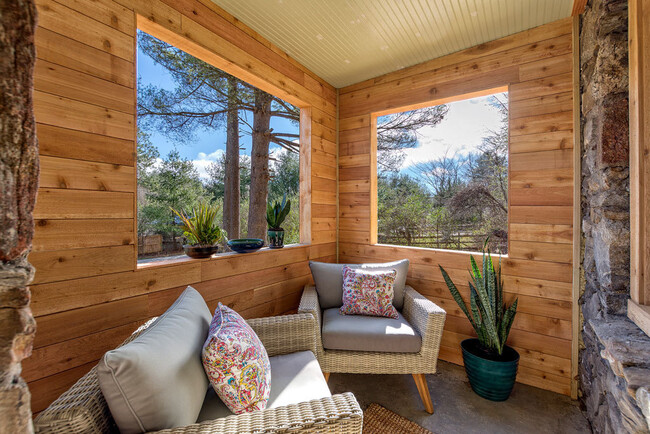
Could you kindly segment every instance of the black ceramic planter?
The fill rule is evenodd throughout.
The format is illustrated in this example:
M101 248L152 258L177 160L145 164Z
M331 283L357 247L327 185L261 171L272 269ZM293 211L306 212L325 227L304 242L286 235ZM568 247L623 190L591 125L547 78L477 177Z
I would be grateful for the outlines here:
M508 399L513 388L515 382L518 366L519 356L518 352L509 346L505 346L502 356L497 360L485 353L479 343L479 339L465 339L461 344L465 369L471 386L475 393L484 398L493 401L504 401Z
M200 246L184 245L183 247L186 255L192 258L197 259L207 258L211 256L216 253L217 253L218 249L218 245L210 246Z
M269 241L269 248L282 248L284 245L284 229L268 229L267 233Z

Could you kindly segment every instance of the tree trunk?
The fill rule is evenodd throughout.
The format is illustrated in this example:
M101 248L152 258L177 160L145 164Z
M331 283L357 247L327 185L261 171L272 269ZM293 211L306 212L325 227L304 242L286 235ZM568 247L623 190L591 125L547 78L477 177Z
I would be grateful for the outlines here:
M32 104L33 70L35 57L34 48L34 34L36 18L35 6L31 0L0 1L0 261L0 420L2 425L0 431L10 433L32 432L30 401L30 394L26 384L20 376L22 360L31 354L35 323L29 307L30 293L27 286L33 278L34 270L26 259L31 248L34 229L33 211L38 183L38 150Z
M228 77L228 102L227 125L227 133L225 163L224 197L223 216L223 226L227 233L229 239L236 239L240 237L240 178L239 155L239 133L238 100L237 96L238 92L238 84L237 79L233 77Z
M248 237L266 239L266 213L268 189L268 183L270 178L269 169L269 155L271 108L272 96L256 88L255 93L255 103L252 135L250 200L248 222Z

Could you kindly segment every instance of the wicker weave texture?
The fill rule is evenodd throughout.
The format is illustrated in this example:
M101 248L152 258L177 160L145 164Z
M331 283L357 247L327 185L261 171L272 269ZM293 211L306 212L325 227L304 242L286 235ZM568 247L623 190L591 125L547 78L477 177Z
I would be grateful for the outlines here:
M195 424L163 432L186 433L204 432L211 433L223 432L228 433L250 432L271 433L293 432L306 433L360 433L362 428L362 413L356 400L352 394L344 394L304 403L224 418L200 424ZM96 366L56 400L34 420L35 432L56 434L71 433L113 433L118 431L99 386ZM312 314L297 314L247 320L262 341L270 356L308 350L315 352L316 345L317 323ZM155 321L154 317L133 333L122 345L134 339Z
M396 374L432 374L436 372L438 356L446 314L444 310L417 292L411 286L406 286L403 315L422 337L422 345L419 353L399 353L332 350L324 349L322 345L321 330L322 313L319 304L315 286L307 285L304 290L299 308L299 313L311 313L317 319L317 358L324 372L337 373Z
M272 433L339 433L344 434L361 433L363 422L363 414L354 396L350 393L344 393L325 398L277 408L230 416L212 421L169 430L156 431L159 433Z

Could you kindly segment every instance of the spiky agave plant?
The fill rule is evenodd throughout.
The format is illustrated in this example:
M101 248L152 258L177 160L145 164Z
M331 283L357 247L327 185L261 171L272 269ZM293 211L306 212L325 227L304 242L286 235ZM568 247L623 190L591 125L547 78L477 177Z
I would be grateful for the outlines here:
M474 258L470 256L471 269L470 294L470 310L466 305L455 285L443 267L439 266L444 279L453 297L467 317L477 334L480 344L487 350L495 351L501 356L516 314L518 298L507 308L503 295L503 283L501 279L501 257L496 270L486 241L483 249L482 272Z
M225 231L221 229L217 222L217 218L219 207L204 201L191 209L191 212L172 210L180 219L182 223L183 234L190 245L210 246L214 245L223 239L225 240L227 235Z
M291 201L287 199L285 192L283 199L281 203L277 201L272 205L270 203L267 207L267 211L266 220L270 230L280 230L282 224L286 218L290 211L291 205Z

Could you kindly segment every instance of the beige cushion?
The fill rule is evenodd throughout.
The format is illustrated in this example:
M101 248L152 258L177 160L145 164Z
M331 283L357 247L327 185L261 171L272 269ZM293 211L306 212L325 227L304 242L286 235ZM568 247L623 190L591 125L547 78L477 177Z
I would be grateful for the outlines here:
M274 408L331 396L327 383L323 376L319 365L312 352L308 351L270 357L271 369L271 393L266 408ZM212 388L209 388L202 408L198 418L199 422L215 419L232 415L232 414L219 398Z
M399 310L403 308L404 292L409 264L409 259L404 259L398 261L383 263L351 264L336 264L310 261L310 266L315 285L321 309L325 309L342 306L342 287L343 283L342 270L345 265L351 268L355 268L370 269L380 271L396 270L397 274L394 284L393 291L393 305Z
M397 319L356 315L341 315L336 307L323 311L322 339L323 347L327 349L358 351L392 352L415 353L420 351L421 345L421 337L411 326L400 312Z
M162 315L138 337L120 348L107 352L99 364L97 373L100 387L115 421L122 433L137 433L183 426L196 422L209 383L201 363L201 349L206 338L211 318L210 312L204 300L195 289L188 287L167 311Z

